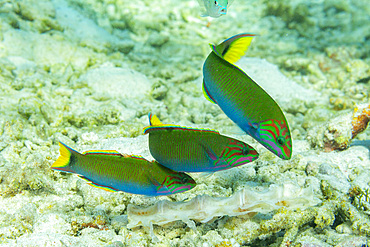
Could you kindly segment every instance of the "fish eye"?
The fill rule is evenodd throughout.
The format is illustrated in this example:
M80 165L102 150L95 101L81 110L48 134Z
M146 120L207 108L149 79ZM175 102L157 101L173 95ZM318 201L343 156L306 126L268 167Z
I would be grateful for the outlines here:
M181 180L183 184L184 183L187 183L188 181L188 177L184 176L183 176Z
M249 154L250 150L249 147L243 147L242 151L243 155L245 155Z
M214 1L214 4L217 5L217 1Z
M277 138L277 143L281 146L285 145L286 141L284 137L280 136Z

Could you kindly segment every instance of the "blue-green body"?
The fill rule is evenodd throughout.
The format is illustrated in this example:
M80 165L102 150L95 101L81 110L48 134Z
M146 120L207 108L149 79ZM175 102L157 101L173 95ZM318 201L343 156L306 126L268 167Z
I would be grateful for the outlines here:
M242 56L249 45L254 35L248 34L242 34L231 37L217 46L211 46L212 50L205 62L203 68L203 88L206 98L218 105L228 117L247 133L276 155L283 159L290 159L292 152L292 141L288 123L281 109L269 94L265 91L243 71L234 64Z
M139 194L151 196L165 195L169 195L189 190L196 185L195 181L187 174L173 171L161 165L157 161L150 162L141 157L124 155L112 150L95 150L86 152L82 154L60 143L60 151L61 155L51 168L56 170L73 173L77 173L79 177L87 181L92 186L109 191L122 191L134 194Z
M257 159L259 156L255 149L247 144L238 140L222 135L213 130L189 128L174 125L162 124L156 116L149 114L150 126L144 128L144 133L149 135L149 149L153 157L164 166L170 169L182 172L213 172L228 169L246 164Z

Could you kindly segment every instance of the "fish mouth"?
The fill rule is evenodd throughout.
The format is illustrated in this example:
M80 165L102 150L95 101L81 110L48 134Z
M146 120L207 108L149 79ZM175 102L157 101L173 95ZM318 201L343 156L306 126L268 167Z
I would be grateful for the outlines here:
M196 186L197 183L196 182L191 176L185 173L181 173L183 174L183 177L181 179L182 183L185 184L191 185L192 187Z
M191 179L187 182L193 187L195 187L197 184L195 180L193 179Z
M287 145L286 144L283 148L277 145L276 146L274 142L265 140L256 140L258 141L268 150L280 158L284 160L290 160L292 155L292 148Z
M290 160L292 155L292 151L288 146L282 150L276 151L278 150L269 150L274 153L279 157L284 160Z

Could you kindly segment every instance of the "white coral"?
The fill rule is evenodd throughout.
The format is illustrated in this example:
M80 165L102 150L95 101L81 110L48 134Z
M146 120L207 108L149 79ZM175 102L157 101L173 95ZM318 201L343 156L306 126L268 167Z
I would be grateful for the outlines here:
M126 227L131 228L139 226L149 227L151 231L151 235L155 238L153 231L153 224L162 225L175 221L180 220L184 222L191 228L195 230L195 224L193 220L204 223L209 221L216 217L227 215L230 216L237 216L244 215L251 212L260 213L267 213L284 206L292 208L313 206L321 202L314 194L311 188L301 188L296 185L291 184L277 185L273 184L262 191L256 191L243 189L235 193L230 197L225 197L217 198L206 195L198 196L187 202L173 202L165 200L160 201L149 207L141 207L131 204L127 205L129 223Z

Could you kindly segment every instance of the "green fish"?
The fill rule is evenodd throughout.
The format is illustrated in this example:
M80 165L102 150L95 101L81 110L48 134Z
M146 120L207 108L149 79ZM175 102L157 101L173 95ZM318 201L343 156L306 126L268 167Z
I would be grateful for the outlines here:
M140 156L131 156L119 153L112 150L93 150L85 152L82 154L72 149L60 142L60 156L51 168L55 170L72 173L77 173L79 177L87 181L91 186L110 191L122 191L134 194L138 194L151 196L168 195L187 191L195 187L196 183L190 176L184 173L172 171L155 161L150 162Z
M149 133L149 148L152 155L158 162L170 169L183 172L213 172L228 169L246 164L257 159L259 155L252 147L245 143L229 137L224 136L213 130L199 129L190 128L167 124L162 124L156 116L149 113L149 118L150 126L144 128L144 134Z
M234 64L245 52L249 46L254 35L252 34L240 34L227 39L217 46L211 45L212 51L207 58L203 67L203 91L206 98L213 103L218 104L225 114L243 130L280 158L287 160L291 158L292 152L292 141L288 123L281 109L271 96L264 90L244 72Z

